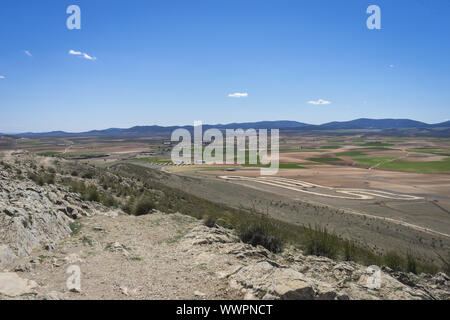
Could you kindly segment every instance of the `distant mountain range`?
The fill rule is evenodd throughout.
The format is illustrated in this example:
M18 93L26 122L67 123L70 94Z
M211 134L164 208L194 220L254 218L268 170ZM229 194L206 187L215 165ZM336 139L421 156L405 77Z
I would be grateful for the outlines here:
M362 118L356 120L341 122L331 122L319 125L312 125L305 123L294 121L268 121L207 125L203 125L203 131L210 128L225 129L247 129L251 128L258 129L277 129L291 131L306 131L359 130L385 130L391 132L393 131L413 129L413 132L419 132L423 129L425 133L431 131L445 133L444 135L450 134L450 121L434 124L428 124L423 122L407 119L372 119ZM86 136L102 136L125 137L160 136L169 136L174 129L183 128L193 131L193 126L154 126L137 126L125 129L113 128L102 130L94 130L86 132L71 133L62 131L58 131L39 133L22 133L12 135L18 137L63 137Z

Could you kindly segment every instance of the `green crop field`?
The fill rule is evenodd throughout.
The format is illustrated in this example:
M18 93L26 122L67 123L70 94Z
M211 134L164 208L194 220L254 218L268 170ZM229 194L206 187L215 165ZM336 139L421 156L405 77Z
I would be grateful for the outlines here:
M380 146L380 147L373 146L373 147L362 148L359 150L364 151L369 151L373 150L377 151L390 150L396 150L396 149L385 147Z
M306 167L301 166L298 164L290 163L288 164L279 164L279 169L306 169ZM270 166L270 164L265 165L259 164L245 164L244 167L252 167L269 168Z
M413 148L415 149L411 149L407 150L410 152L421 153L425 153L439 155L446 155L446 156L450 155L450 149L434 148Z
M385 156L382 156L378 157L358 158L353 158L357 165L368 167L372 167L381 163L387 162L392 160L396 158L394 157Z
M377 141L375 142L368 142L362 145L363 146L393 146L393 144L382 142Z
M172 162L171 159L166 159L155 157L143 157L141 158L137 158L131 159L128 161L135 162L153 163L155 164L164 163L170 163Z
M380 168L396 170L402 171L422 173L439 173L450 172L450 157L444 160L440 161L419 162L396 161L385 163L380 165Z
M366 153L359 151L350 151L348 152L338 153L335 155L340 156L346 156L350 157L357 156L362 156L367 155Z
M299 152L317 152L321 153L326 152L325 150L315 149L282 149L281 148L280 153L284 153Z
M380 157L358 158L353 158L357 165L368 167L378 166L378 168L382 169L386 169L402 171L408 172L427 173L439 173L450 172L450 156L444 160L440 161L429 161L427 162L423 161L415 162L397 160L393 161L396 157L382 156Z
M342 159L338 158L329 158L323 157L321 158L308 158L309 161L320 162L334 162L343 161Z
M46 145L52 145L48 142L44 141L38 141L34 140L32 141L20 141L19 144L26 145L41 145L39 146Z

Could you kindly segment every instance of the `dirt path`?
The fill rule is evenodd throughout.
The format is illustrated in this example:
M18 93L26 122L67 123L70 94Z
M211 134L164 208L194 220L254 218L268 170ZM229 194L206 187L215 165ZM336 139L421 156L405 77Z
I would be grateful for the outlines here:
M67 141L69 144L70 145L66 147L63 153L66 154L74 145L75 144L71 141Z
M401 149L401 151L405 153L405 155L397 157L396 158L384 161L382 161L373 166L367 169L370 170L375 169L379 167L380 165L396 161L397 160L405 158L408 158L410 153L406 150L405 149Z
M22 277L35 281L40 285L38 290L42 295L54 291L65 299L231 299L243 298L240 294L231 291L226 280L218 278L217 273L228 266L226 257L211 259L211 255L194 252L191 247L183 246L182 237L199 224L198 220L185 215L157 213L139 217L125 215L113 217L99 215L81 220L82 227L80 233L58 243L55 250L35 249L31 258L25 258L14 265L25 265L31 260L39 262L31 270L21 273ZM81 275L81 293L70 292L65 285L69 276L66 272L70 265L80 266Z
M400 194L377 190L360 189L348 188L349 189L328 187L298 180L276 177L255 177L233 176L220 176L220 178L227 180L244 180L251 181L296 191L319 196L342 199L357 200L371 200L377 197L379 197L397 200L419 200L423 199L422 197ZM311 188L323 189L321 191L310 191ZM332 193L345 194L350 196L342 196Z

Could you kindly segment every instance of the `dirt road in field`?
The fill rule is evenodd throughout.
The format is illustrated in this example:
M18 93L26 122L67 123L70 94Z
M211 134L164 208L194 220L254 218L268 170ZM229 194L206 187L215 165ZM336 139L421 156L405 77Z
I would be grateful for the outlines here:
M305 193L326 197L342 199L359 200L371 200L377 197L398 200L419 200L424 198L410 195L398 194L384 191L363 189L337 188L323 186L303 181L278 177L256 177L234 176L220 176L220 178L228 180L246 180L279 187ZM337 194L345 194L349 196L342 196ZM312 192L311 189L317 190Z
M220 176L220 178L230 181L250 181L277 187L319 196L341 199L358 200L371 200L377 197L386 198L396 200L420 200L424 198L415 196L399 194L384 191L363 189L347 189L327 187L298 180L275 177L255 177L233 176ZM394 224L399 225L419 231L434 235L450 238L450 235L445 233L436 231L429 228L423 227L395 219L363 213L352 210L345 210L348 214L388 221ZM340 196L335 193L346 194L350 196ZM317 191L310 191L311 188Z

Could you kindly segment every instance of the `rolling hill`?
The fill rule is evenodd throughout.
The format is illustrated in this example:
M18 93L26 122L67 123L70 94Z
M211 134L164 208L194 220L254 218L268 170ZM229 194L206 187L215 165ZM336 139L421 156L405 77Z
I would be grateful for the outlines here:
M422 133L427 135L436 133L446 136L450 128L450 121L434 124L428 124L423 122L407 119L372 119L362 118L356 120L340 122L331 122L319 125L312 125L295 121L266 121L223 124L211 125L203 125L203 131L211 128L226 129L247 129L251 128L258 129L276 129L294 131L315 131L350 130L370 130L396 132L401 132L403 134L411 133L410 134ZM30 132L15 134L16 137L63 137L86 136L102 136L125 137L160 136L169 136L175 129L182 128L192 131L194 126L163 126L153 125L151 126L136 126L124 129L118 128L111 128L103 130L95 130L75 133L60 131L37 133Z

